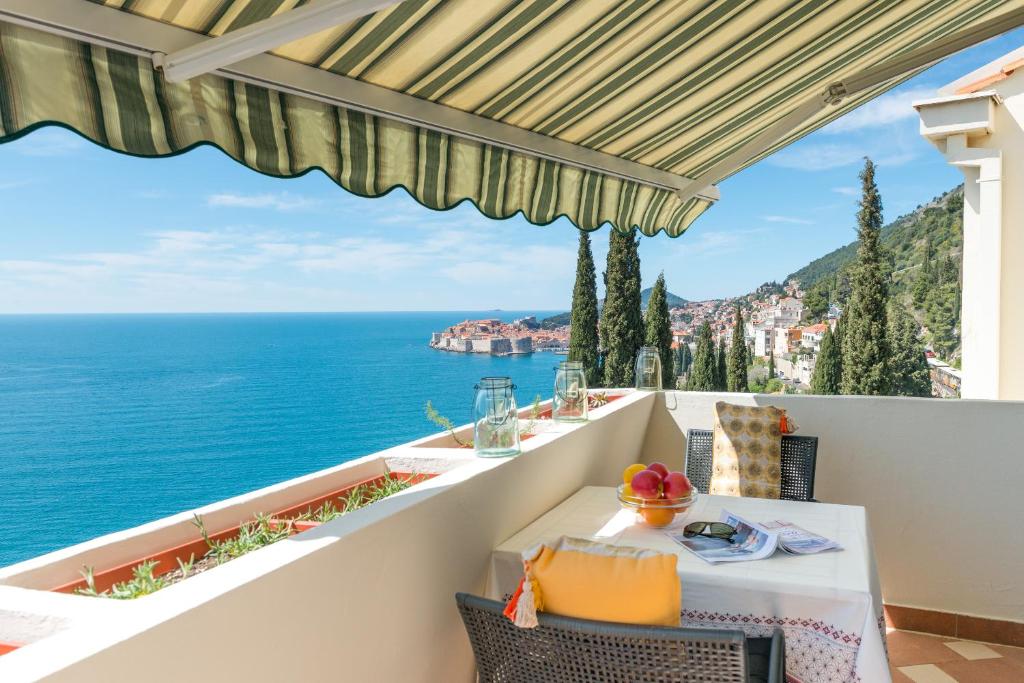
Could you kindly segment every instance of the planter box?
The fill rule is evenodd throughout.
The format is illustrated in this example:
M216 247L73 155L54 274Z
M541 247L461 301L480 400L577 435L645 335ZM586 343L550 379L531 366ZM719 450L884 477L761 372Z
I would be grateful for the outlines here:
M0 655L3 655L22 647L22 644L5 641L0 641Z
M178 563L201 559L210 548L197 530L195 539L154 553L148 554L110 568L94 568L94 584L97 591L107 591L115 584L131 580L135 567L144 562L157 561L153 572L154 576L160 576L178 569ZM331 492L270 513L271 521L287 522L311 509L315 510L326 502L346 498L352 490L360 486L372 486L382 482L385 478L409 480L413 485L437 475L429 473L407 473L389 472L385 474L348 484L344 487ZM208 535L213 542L227 540L238 534L241 525L235 525ZM88 586L83 578L52 588L53 592L72 593ZM297 521L293 523L296 534L317 527L319 522Z

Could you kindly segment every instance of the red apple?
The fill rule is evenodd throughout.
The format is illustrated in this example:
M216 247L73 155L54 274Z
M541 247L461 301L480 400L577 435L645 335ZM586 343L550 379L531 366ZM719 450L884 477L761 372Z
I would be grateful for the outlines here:
M670 472L664 479L663 484L663 488L666 498L676 499L688 496L692 490L692 486L688 478L680 472Z
M662 463L658 462L654 462L647 466L647 469L658 473L663 480L669 473L668 468Z
M635 495L640 498L647 499L655 499L659 497L661 493L661 486L662 482L661 478L656 472L649 470L644 470L639 472L633 477L630 485Z

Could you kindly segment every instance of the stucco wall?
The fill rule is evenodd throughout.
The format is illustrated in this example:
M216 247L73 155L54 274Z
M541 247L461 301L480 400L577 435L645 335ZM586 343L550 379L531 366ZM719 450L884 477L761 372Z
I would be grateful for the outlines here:
M637 460L655 395L636 393L596 410L594 421L578 425L561 425L524 442L524 453L514 459L475 460L408 491L133 602L117 605L116 617L94 619L85 627L69 629L0 658L0 679L6 683L31 680L83 683L138 680L178 682L199 676L213 680L288 681L472 681L473 659L452 597L457 590L483 593L491 550L501 542L583 486L617 482L623 467ZM7 590L31 602L28 589L0 586L0 602Z
M1020 364L1019 351L1024 334L1024 238L1024 163L1024 70L1019 69L1006 79L996 84L993 89L1003 98L1002 105L995 107L995 126L992 134L981 146L1002 150L1002 212L1000 334L1000 398L1024 400L1024 366ZM965 305L986 306L986 301L965 301Z
M1024 402L852 397L779 396L669 392L661 396L651 418L643 450L645 460L681 458L685 450L685 431L690 428L711 429L713 404L719 399L749 405L775 405L785 408L800 426L800 433L819 436L815 497L826 502L861 505L867 508L885 603L1024 622L1024 472L1020 431L1024 422Z

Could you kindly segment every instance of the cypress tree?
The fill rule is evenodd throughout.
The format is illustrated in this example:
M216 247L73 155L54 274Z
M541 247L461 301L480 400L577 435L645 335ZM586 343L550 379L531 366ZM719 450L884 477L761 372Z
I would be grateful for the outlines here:
M732 345L729 351L728 362L727 389L731 392L740 392L745 393L749 391L747 376L747 349L744 337L744 322L742 312L738 304L736 310L736 318L732 338Z
M931 380L923 346L918 338L918 325L903 307L894 306L889 313L889 325L888 329L890 352L891 391L892 395L926 397L931 396Z
M710 324L706 321L700 328L698 333L695 352L687 384L687 390L708 392L715 390L715 377L717 370L717 361L714 351L714 346Z
M858 214L858 234L859 244L856 263L851 278L852 292L845 312L847 319L843 334L843 371L842 390L844 394L885 395L889 390L887 322L888 281L883 267L886 261L880 241L880 232L882 224L882 204L874 178L875 165L866 158L864 168L860 175L862 186L862 197Z
M833 334L831 327L827 325L817 357L815 368L812 376L810 388L812 394L827 395L836 395L840 393L842 374L842 357L838 337Z
M679 349L680 361L677 371L681 375L687 373L692 365L693 359L688 342L682 342Z
M600 323L601 342L605 350L603 379L605 387L627 387L633 384L634 366L637 354L642 344L644 331L641 307L639 258L636 239L633 232L623 233L612 227L604 281L606 296Z
M665 278L663 272L658 277L649 298L645 321L646 327L645 343L658 349L662 366L663 388L670 389L675 387L674 356L672 348L672 333L666 294Z
M728 374L725 343L723 338L718 345L717 354L716 391L727 391L728 379Z
M598 313L595 268L588 233L581 230L579 236L579 244L576 277L572 301L568 360L582 362L588 387L600 386L601 378L598 373Z
M767 373L767 379L770 380L776 378L776 373L774 359L774 354L773 350L769 350L769 355Z

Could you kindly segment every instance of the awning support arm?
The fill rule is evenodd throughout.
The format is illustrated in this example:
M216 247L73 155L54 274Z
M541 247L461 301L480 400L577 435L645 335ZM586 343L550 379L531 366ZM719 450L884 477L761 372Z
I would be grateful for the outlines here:
M218 69L315 33L377 12L399 3L402 0L320 0L313 3L299 7L169 54L158 52L153 55L154 64L163 70L168 82L180 82Z

